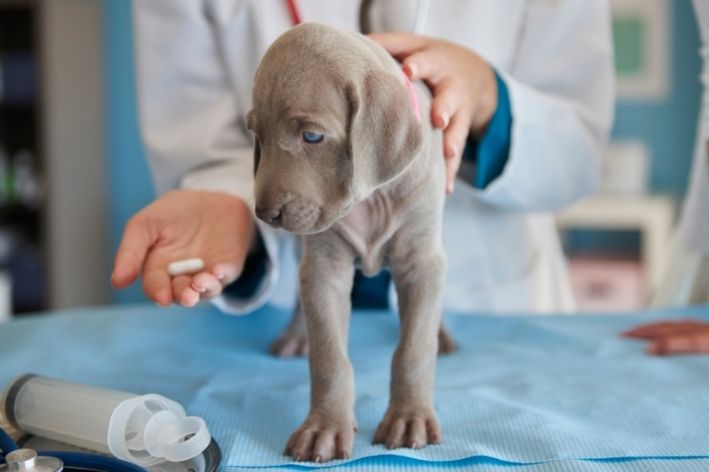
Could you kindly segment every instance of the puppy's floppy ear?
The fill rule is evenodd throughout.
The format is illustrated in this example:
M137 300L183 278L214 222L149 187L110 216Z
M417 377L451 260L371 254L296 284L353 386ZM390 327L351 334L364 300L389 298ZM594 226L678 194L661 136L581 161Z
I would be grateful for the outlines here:
M368 71L361 82L351 86L348 90L351 108L349 132L349 150L352 161L352 190L358 200L365 198L377 188L392 180L405 171L422 149L423 143L423 126L417 118L413 108L412 98L405 85L403 77L382 71Z

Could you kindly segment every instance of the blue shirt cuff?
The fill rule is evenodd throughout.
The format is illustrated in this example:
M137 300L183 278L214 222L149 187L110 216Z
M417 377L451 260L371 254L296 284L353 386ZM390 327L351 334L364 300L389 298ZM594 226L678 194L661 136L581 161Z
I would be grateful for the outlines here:
M472 183L476 188L483 189L501 175L508 160L511 146L512 122L512 115L508 88L499 74L495 71L498 93L498 101L497 108L488 125L486 132L478 142L470 133L463 154L463 159L475 164L475 173Z
M267 271L267 267L268 255L260 235L257 234L257 240L255 249L247 256L242 272L237 280L223 288L223 294L228 297L232 297L244 299L253 297L256 293Z

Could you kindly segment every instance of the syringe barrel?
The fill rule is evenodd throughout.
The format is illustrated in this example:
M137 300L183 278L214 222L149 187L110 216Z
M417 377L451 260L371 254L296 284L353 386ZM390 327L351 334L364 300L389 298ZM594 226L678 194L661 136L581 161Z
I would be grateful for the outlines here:
M207 448L212 439L204 419L196 417L187 417L184 408L174 401L157 394L135 395L119 391L83 385L29 374L15 379L5 390L0 407L12 425L27 433L96 451L111 454L119 458L147 467L166 461L181 462L197 456Z
M15 379L5 390L0 407L9 421L23 432L105 453L110 453L107 444L107 434L112 413L121 402L137 396L123 392L94 387L28 374Z

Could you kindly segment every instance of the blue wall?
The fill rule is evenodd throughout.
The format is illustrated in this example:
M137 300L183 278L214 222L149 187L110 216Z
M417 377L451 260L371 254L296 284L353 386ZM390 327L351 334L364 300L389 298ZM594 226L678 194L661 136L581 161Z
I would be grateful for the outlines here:
M672 194L680 199L684 194L691 165L700 101L701 87L699 80L701 65L699 53L700 40L691 2L687 0L670 0L671 10L671 43L669 52L671 62L670 83L671 89L666 100L655 102L618 102L616 109L616 118L613 137L642 139L648 145L653 157L651 180L651 187L654 191Z
M138 132L134 77L133 40L131 14L131 2L127 0L102 0L104 9L106 93L107 157L110 233L111 239L111 261L117 247L124 226L130 217L153 199L153 189ZM126 290L113 292L113 301L120 303L142 301L146 300L138 283Z

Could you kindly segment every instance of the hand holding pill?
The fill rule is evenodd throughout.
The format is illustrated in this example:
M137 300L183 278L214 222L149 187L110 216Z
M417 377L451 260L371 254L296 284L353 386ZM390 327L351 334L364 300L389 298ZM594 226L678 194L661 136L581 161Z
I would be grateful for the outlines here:
M224 286L234 281L239 276L255 233L254 224L250 209L241 199L225 193L188 190L176 190L165 194L136 214L126 225L116 257L111 280L116 289L127 287L141 275L145 295L164 307L174 302L187 306L193 306L203 299L212 298L220 294Z

